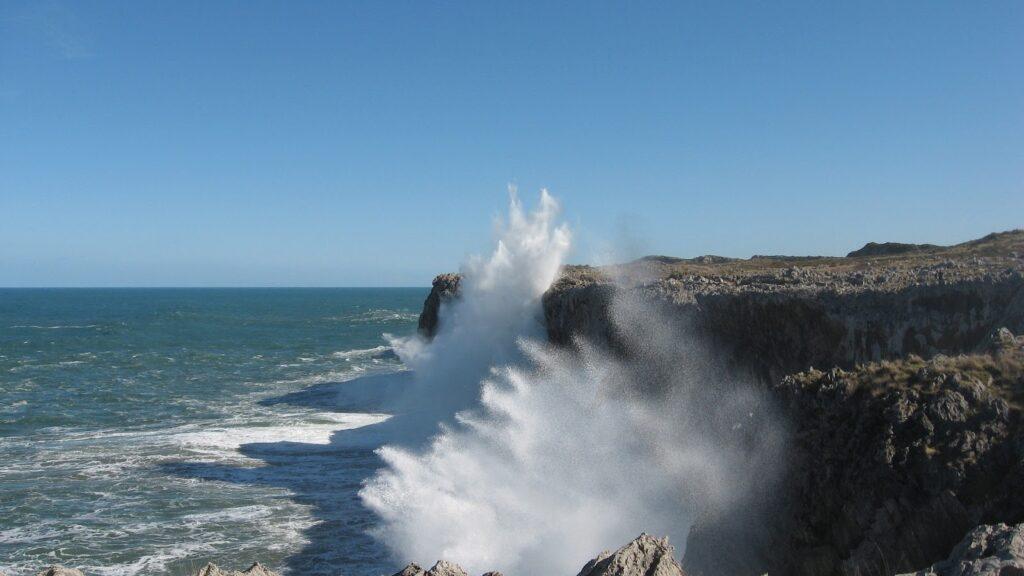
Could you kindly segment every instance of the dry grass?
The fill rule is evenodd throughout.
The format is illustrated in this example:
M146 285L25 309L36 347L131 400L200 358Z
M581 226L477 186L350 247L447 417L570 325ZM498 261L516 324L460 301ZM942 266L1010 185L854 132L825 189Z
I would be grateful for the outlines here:
M951 376L965 385L979 383L1005 399L1011 407L1017 410L1024 410L1024 350L1016 347L995 353L948 356L939 355L927 361L915 355L911 355L904 359L875 362L862 365L851 371L835 370L836 377L851 391L864 390L876 397L893 390L915 389L925 394L938 392L944 382ZM797 374L792 377L797 384L804 387L819 384L827 374L816 369Z

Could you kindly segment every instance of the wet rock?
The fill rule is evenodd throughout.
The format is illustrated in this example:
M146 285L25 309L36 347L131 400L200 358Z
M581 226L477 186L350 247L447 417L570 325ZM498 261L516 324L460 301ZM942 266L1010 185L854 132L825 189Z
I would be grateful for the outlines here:
M902 576L1024 576L1024 524L1009 526L1005 524L979 526L970 531L954 549L946 560L935 564L924 570Z
M38 572L36 576L85 576L80 570L69 568L59 565L54 565L40 572Z
M674 558L674 549L668 542L667 537L659 539L647 534L643 534L615 552L605 551L590 561L583 567L578 576L684 576L684 572Z
M437 332L441 306L457 296L461 280L461 275L448 273L449 274L441 274L434 278L431 291L425 301L424 306L418 321L418 332L428 338L433 336Z

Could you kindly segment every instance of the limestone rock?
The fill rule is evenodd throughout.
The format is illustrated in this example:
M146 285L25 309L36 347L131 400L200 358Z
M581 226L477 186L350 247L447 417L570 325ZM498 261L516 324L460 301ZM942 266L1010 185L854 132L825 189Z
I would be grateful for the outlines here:
M459 565L443 560L439 560L432 568L426 572L426 576L467 576L467 574Z
M682 569L674 558L674 549L668 542L667 537L659 539L647 534L643 534L613 553L606 551L590 561L583 567L578 576L684 576Z
M85 576L80 570L69 568L59 565L54 565L36 574L36 576Z
M213 563L209 563L197 572L195 576L278 576L278 574L270 570L258 562L256 562L247 569L243 571L224 571Z
M1009 526L1004 524L978 526L968 533L954 549L947 559L921 571L903 576L1024 576L1024 524Z
M409 564L393 576L467 576L466 572L458 565L447 561L441 560L436 563L433 567L426 571L416 563ZM499 574L497 573L488 573L491 574Z

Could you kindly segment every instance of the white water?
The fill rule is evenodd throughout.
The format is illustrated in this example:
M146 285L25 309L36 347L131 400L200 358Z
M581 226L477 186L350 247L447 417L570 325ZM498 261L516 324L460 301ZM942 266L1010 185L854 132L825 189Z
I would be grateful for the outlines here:
M435 415L461 410L425 448L384 447L379 452L386 464L360 493L365 504L382 518L377 537L392 549L398 561L430 564L439 558L459 562L472 574L496 569L510 575L571 575L601 550L618 547L644 531L669 535L677 546L683 545L695 515L710 507L721 511L744 501L752 484L769 479L780 438L757 395L743 382L727 378L683 322L668 322L672 316L639 300L619 295L611 308L611 319L629 354L628 362L582 341L573 350L555 349L542 342L540 297L554 279L569 248L569 231L557 222L557 203L544 191L537 210L527 215L513 195L509 220L490 259L473 259L463 270L462 298L441 311L439 332L431 344L417 338L392 343L396 351L417 374L409 410L424 409Z

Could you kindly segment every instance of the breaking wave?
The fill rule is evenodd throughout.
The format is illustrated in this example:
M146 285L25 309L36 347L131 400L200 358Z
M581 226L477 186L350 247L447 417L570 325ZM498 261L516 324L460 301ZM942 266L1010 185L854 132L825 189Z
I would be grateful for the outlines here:
M473 259L463 269L461 297L441 310L439 330L432 343L418 337L392 343L400 356L415 372L414 409L432 408L434 414L454 413L425 447L386 446L378 451L386 464L364 487L360 497L382 520L375 536L390 547L400 562L430 563L439 558L461 563L471 574L496 569L509 574L572 574L600 550L617 547L643 531L669 535L677 545L684 544L694 518L707 509L724 510L751 505L752 486L769 484L782 438L771 414L755 388L717 363L684 322L621 290L610 302L610 317L624 355L583 340L562 349L546 344L540 320L541 296L554 280L569 248L569 229L556 223L558 204L544 191L538 208L527 216L513 194L509 218L489 259Z

